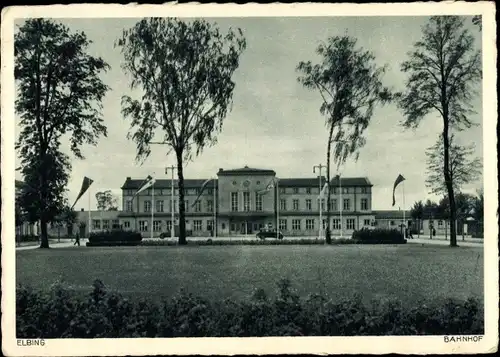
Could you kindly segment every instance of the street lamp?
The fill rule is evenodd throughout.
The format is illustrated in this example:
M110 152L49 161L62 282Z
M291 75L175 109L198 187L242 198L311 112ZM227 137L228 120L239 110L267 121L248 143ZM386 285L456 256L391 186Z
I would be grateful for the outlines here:
M323 199L321 196L322 187L321 182L321 175L322 169L326 167L325 165L320 164L318 165L313 166L313 173L316 173L316 169L319 169L319 178L318 176L319 182L319 194L318 198L319 206L319 237L321 240L323 228L322 213L322 205Z

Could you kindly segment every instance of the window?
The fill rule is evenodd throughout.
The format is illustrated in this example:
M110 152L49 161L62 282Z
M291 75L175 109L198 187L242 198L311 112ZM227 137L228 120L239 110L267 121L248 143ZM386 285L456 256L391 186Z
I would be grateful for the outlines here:
M238 211L238 192L231 192L231 210L234 212ZM232 230L234 230L233 228Z
M109 225L109 220L102 220L102 226L103 230L109 230L110 226Z
M235 230L236 232L236 227L235 223L231 223L230 230L234 232Z
M327 220L325 219L322 220L323 225L322 226L324 231L327 227Z
M232 182L233 186L236 186L237 182L235 181Z
M189 210L189 200L185 200L185 212L188 212Z
M260 185L261 182L260 181L256 181L256 184L259 185Z
M306 230L314 230L314 219L306 219Z
M306 194L311 194L311 188L306 188Z
M323 199L322 198L320 202L321 206L321 210L324 211L325 211L325 200Z
M171 231L172 227L172 222L170 221L166 221L166 229L169 233Z
M147 230L147 221L142 220L140 221L139 222L139 230L142 232L146 232Z
M262 195L258 193L256 193L255 198L256 211L262 211Z
M250 192L243 192L243 207L246 212L250 211Z
M193 231L201 231L202 229L202 220L194 220L193 223Z
M443 222L444 221L440 220L438 222L438 227L442 227L443 226Z
M130 228L130 222L128 221L124 221L123 224L124 228L126 228L126 229Z
M145 201L144 202L144 212L151 212L151 201L147 200Z
M298 194L299 193L299 189L297 188L293 188L293 192L294 194Z
M361 210L368 210L368 199L364 198L362 198L361 201Z
M213 207L214 209L213 202L212 200L211 200L207 200L206 202L207 212L213 212Z
M338 194L338 187L333 187L333 194Z
M212 231L213 227L213 220L207 220L207 231Z
M160 200L156 201L156 212L164 212L164 202L163 200Z
M292 222L292 230L300 230L301 226L300 221L300 219L293 219Z
M361 189L361 193L368 193L368 188L366 187L362 187Z
M280 194L285 194L286 190L285 192L285 188L280 188Z
M194 205L194 212L201 212L201 201L197 201Z
M127 200L126 203L126 211L131 212L133 211L133 201L131 200Z
M342 193L347 193L345 194L349 193L349 189L347 187L343 187L342 189Z
M101 229L101 221L99 220L92 220L92 226L94 230L99 229Z
M206 191L207 195L213 195L213 188L208 188Z
M350 200L348 199L344 199L343 202L343 210L350 210Z
M371 224L371 223L370 219L364 219L364 226L370 226Z
M306 209L309 211L313 210L312 209L312 200L310 199L306 199Z
M293 209L297 211L299 210L299 201L298 199L294 199L293 202Z
M286 231L287 229L287 220L285 219L280 219L279 225L279 229L282 231Z
M331 210L336 211L338 211L338 208L337 199L333 199L331 203L332 203Z
M222 230L225 230L226 229L226 225L227 224L223 223L221 225Z
M286 199L280 199L280 211L285 211L287 210Z
M333 219L332 224L332 229L339 230L341 229L340 219Z
M348 230L352 230L355 229L355 219L350 218L346 220L346 225Z
M154 232L158 232L161 231L161 221L156 221L156 219L153 223L153 230Z

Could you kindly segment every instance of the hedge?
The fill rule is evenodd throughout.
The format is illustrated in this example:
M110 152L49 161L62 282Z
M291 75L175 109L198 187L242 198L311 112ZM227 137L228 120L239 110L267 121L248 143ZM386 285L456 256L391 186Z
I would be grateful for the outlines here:
M382 229L379 228L371 230L367 229L363 229L353 232L352 239L363 243L386 244L388 243L397 244L402 244L407 243L403 235L399 230L395 229Z
M36 291L25 287L19 287L16 296L17 303L16 326L17 338L105 338L148 337L240 337L285 336L436 335L484 334L484 314L481 304L475 299L464 301L449 300L443 303L404 309L399 301L378 301L369 306L363 304L358 296L348 301L334 302L321 295L314 294L302 299L292 289L288 280L279 282L276 297L270 298L263 289L257 289L250 298L244 301L233 301L229 300L213 301L183 292L171 299L159 303L146 300L130 300L115 292L107 292L102 282L96 279L92 290L84 299L56 284L47 292Z
M109 231L94 232L90 233L88 243L85 245L90 246L99 246L122 245L136 245L140 244L142 240L142 236L139 232L120 230L113 230Z
M16 236L16 240L19 242L38 242L40 238L38 237L40 236L32 234L29 234L25 235L18 235Z

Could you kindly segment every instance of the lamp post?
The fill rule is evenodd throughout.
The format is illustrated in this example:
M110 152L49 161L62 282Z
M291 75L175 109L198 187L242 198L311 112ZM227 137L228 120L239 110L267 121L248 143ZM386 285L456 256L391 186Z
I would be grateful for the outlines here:
M321 196L321 192L322 188L321 183L321 175L322 169L326 167L325 165L320 164L318 165L313 166L313 173L315 173L317 168L318 170L319 168L319 194L318 198L319 206L319 237L321 240L323 228L322 215L322 205L323 199Z
M171 167L166 167L165 169L165 173L167 176L170 169L171 173L171 235L172 241L174 238L174 232L175 228L174 223L175 216L174 211L175 213L174 200L174 172L177 168L173 165L169 166Z

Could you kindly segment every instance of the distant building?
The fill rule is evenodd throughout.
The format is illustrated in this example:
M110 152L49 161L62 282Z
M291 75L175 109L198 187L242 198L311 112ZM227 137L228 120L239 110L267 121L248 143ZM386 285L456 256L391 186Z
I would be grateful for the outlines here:
M184 184L187 229L195 236L211 236L214 223L214 208L217 224L217 236L254 234L263 227L275 227L277 211L279 206L279 225L285 236L317 236L319 231L319 208L321 203L323 214L322 224L326 229L326 198L320 203L318 198L320 189L325 183L325 178L277 178L275 171L266 169L245 168L229 170L220 169L215 180L209 183L198 202L194 202L205 179L185 179ZM178 181L174 179L174 203L172 208L171 199L171 179L157 179L154 185L154 202L152 202L152 190L149 189L132 198L144 180L127 177L122 187L123 209L118 215L120 224L124 229L138 230L146 237L150 236L152 228L154 237L172 229L171 212L174 208L175 220L174 225L178 225L179 195ZM344 236L350 236L354 230L372 226L375 217L372 212L372 185L367 178L342 178L340 183L336 180L331 180L331 226L333 235L339 235L342 224ZM264 190L271 181L278 179L278 192L274 189L263 195L258 193ZM151 228L151 212L154 208L154 220ZM340 202L340 185L342 189L342 202ZM342 223L339 215L342 206Z

